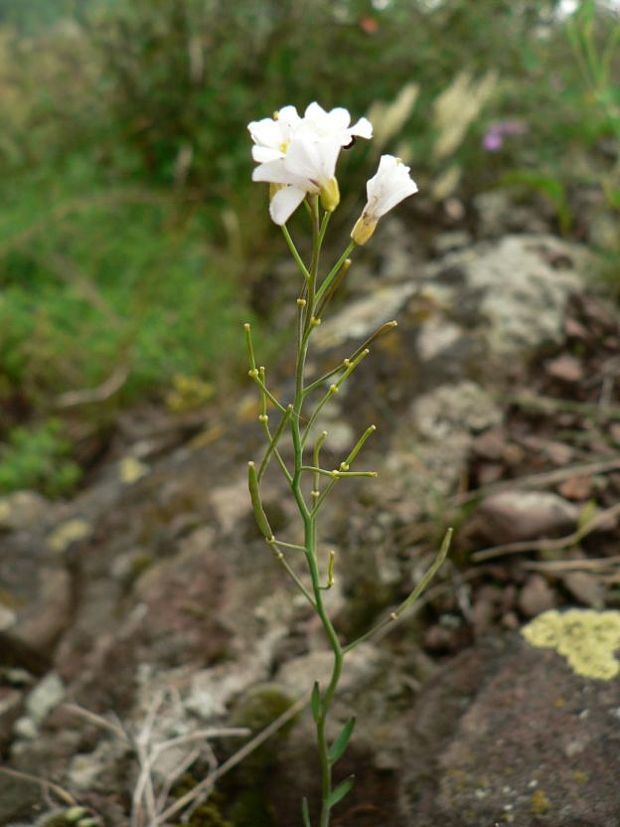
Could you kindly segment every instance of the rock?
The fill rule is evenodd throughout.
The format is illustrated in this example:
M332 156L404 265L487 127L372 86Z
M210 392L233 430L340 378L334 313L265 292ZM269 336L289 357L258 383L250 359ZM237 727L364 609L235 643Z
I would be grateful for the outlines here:
M222 531L231 532L250 513L251 509L248 490L247 469L243 477L228 485L215 488L211 494L211 500L217 520Z
M561 579L564 585L567 589L578 601L587 606L598 609L603 608L605 601L605 586L601 579L588 572L573 571L562 574Z
M583 249L546 235L505 236L496 242L483 242L465 250L452 253L428 267L422 294L436 297L439 302L452 308L457 321L467 307L474 306L480 335L484 340L488 358L498 367L504 367L506 358L525 354L545 344L562 342L568 297L580 290L582 282L579 272L585 266ZM456 268L464 274L463 285L449 288L435 281L446 268Z
M545 367L545 372L552 378L560 380L563 382L571 384L579 382L584 378L584 365L579 359L567 353L564 353L557 357L546 362Z
M0 602L4 617L3 629L0 633L6 647L7 662L40 672L36 661L47 662L55 644L70 622L72 610L71 579L64 562L48 549L45 540L45 526L39 526L32 533L20 532L4 537L2 552L0 556ZM30 650L32 657L27 656Z
M58 674L51 672L36 685L34 689L30 692L26 700L26 709L29 716L37 725L41 724L47 716L63 699L65 695L65 688Z
M549 222L542 217L540 205L530 206L517 204L506 189L499 189L481 193L474 198L474 205L478 219L478 233L484 237L497 237L502 236L509 232L546 232L549 228Z
M306 691L312 688L314 681L319 681L320 685L325 686L330 679L333 657L331 651L317 651L288 661L281 668L277 675L277 681L290 690L296 697ZM376 676L382 660L379 650L371 644L364 643L348 654L346 661L346 668L340 683L340 692L355 691Z
M6 743L10 740L13 725L20 715L22 711L24 700L24 693L18 689L2 686L0 689L0 748L3 748Z
M552 493L539 491L505 491L487 497L479 507L474 516L477 530L489 544L503 544L564 535L575 529L580 513L579 507Z
M412 405L410 418L404 419L393 440L396 449L387 456L384 469L380 469L381 477L398 478L407 482L400 482L408 490L408 499L414 501L422 508L429 507L438 495L444 496L452 492L461 480L474 436L477 432L499 424L502 418L501 411L479 385L467 380L450 385L443 385L418 397Z
M620 744L620 722L613 716L620 699L620 678L602 682L575 674L557 652L533 647L511 635L502 641L485 641L462 653L435 677L422 692L409 719L410 735L403 761L404 777L402 792L409 821L419 827L479 827L504 823L524 827L547 823L557 827L615 827L620 804L616 770Z
M0 530L8 530L13 531L28 530L38 526L44 520L49 517L52 506L45 498L31 491L19 491L10 495L0 498Z
M549 586L545 578L537 574L529 576L519 595L518 604L520 609L526 617L533 617L547 610L554 608L557 602L557 598L555 593Z
M375 289L370 295L349 303L337 316L324 323L317 329L314 338L317 347L324 349L332 348L352 339L362 341L383 324L398 317L402 308L417 289L415 283L407 283Z
M439 442L454 434L463 432L474 433L499 424L502 418L501 413L494 404L490 396L478 385L469 381L464 381L452 386L444 385L429 393L422 396L415 401L412 408L412 418L415 429L426 439Z

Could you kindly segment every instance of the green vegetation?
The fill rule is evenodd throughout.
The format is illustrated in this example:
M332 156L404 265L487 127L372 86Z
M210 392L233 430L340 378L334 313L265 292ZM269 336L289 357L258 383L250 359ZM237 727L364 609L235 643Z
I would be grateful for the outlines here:
M240 322L251 316L250 300L261 310L260 289L272 263L266 250L275 231L256 197L249 198L251 164L246 124L291 101L301 108L315 98L325 106L344 104L358 117L375 107L380 127L393 122L383 148L410 160L425 198L467 197L483 189L504 184L549 198L563 233L575 231L570 194L581 185L604 188L608 200L601 210L617 207L618 53L611 15L586 2L569 26L553 17L557 2L518 0L394 0L390 2L267 0L0 0L0 90L4 107L0 147L0 438L16 470L14 429L25 424L36 434L40 422L70 409L97 422L122 406L148 398L165 399L179 375L218 387L224 377L242 376ZM361 191L374 149L359 146L343 163L343 190ZM517 120L526 132L506 137L499 151L486 152L481 144L492 123ZM3 482L4 489L42 484L15 472ZM358 205L343 205L334 219L344 229ZM619 258L611 250L609 273L617 279ZM61 495L71 487L44 484L42 489ZM477 99L474 111L462 104Z
M7 442L0 452L0 494L7 493L22 488L36 489L51 497L61 496L71 491L82 475L78 465L70 459L71 445L62 435L62 428L58 421L51 420L33 429L17 427L10 431Z

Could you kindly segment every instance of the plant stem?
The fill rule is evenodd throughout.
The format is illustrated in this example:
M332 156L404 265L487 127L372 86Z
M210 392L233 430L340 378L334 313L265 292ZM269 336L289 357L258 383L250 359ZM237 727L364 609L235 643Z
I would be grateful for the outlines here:
M332 790L332 769L329 757L326 724L342 671L344 654L336 632L324 606L320 575L317 558L316 539L316 514L306 502L301 486L303 472L314 467L304 465L304 441L301 430L302 409L305 397L304 374L309 341L313 327L312 322L317 300L316 291L320 251L327 222L325 216L320 226L319 219L318 199L314 198L310 205L313 234L313 249L306 294L306 304L300 308L300 333L297 352L295 378L295 394L290 421L294 455L294 469L290 484L304 527L304 549L314 597L314 607L320 619L334 657L331 677L328 685L321 698L316 724L317 739L321 774L322 799L320 821L320 827L329 827L331 808L329 802Z

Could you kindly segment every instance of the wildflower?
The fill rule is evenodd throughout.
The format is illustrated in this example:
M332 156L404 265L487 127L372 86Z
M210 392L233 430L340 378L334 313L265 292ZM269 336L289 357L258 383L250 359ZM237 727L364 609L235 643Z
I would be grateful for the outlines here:
M505 137L523 135L527 130L527 125L520 121L513 120L494 122L490 125L482 140L482 145L485 150L489 152L497 152L503 147Z
M400 202L418 191L418 187L409 175L410 169L400 159L390 155L383 155L380 159L378 170L374 177L367 182L367 203L360 217L357 221L351 233L351 237L356 244L361 245L365 244L373 234L379 219Z
M334 172L341 148L351 144L356 137L371 138L372 126L366 118L362 118L352 125L350 113L341 106L327 111L314 101L305 110L304 117L300 118L294 106L285 106L272 117L249 123L248 127L253 141L252 156L259 164L253 172L253 180L270 183L270 215L275 223L283 225L308 194L320 195L322 206L328 211L334 211L340 200L338 183Z
M305 110L304 117L299 126L299 133L313 139L333 141L343 147L349 146L356 137L371 139L373 132L372 124L365 118L360 118L354 125L350 126L351 116L347 109L340 106L327 112L316 102L312 102Z
M294 106L286 106L274 114L274 118L265 118L259 121L253 121L247 126L254 143L252 150L253 160L259 163L265 163L284 157L291 139L301 120Z
M339 199L338 185L335 176L335 168L341 146L330 140L314 141L300 137L292 140L287 150L285 157L261 164L253 172L253 180L284 186L276 191L270 203L270 215L275 223L283 225L308 194L319 194L324 208L331 211L338 205Z

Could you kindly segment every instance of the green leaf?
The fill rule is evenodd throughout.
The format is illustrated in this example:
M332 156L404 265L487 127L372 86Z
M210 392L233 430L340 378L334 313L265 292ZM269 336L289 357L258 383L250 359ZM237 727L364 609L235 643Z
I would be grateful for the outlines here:
M303 823L304 827L312 827L310 819L308 801L306 797L303 797L302 802L302 813Z
M338 761L345 751L355 726L356 719L353 717L346 722L338 736L332 744L329 749L328 755L330 763L334 763Z
M354 784L355 776L351 775L337 786L328 797L327 804L330 809L340 802L350 791Z
M320 707L321 701L320 690L318 681L315 681L312 691L311 700L311 706L313 718L315 722L318 722L319 717L320 713Z

